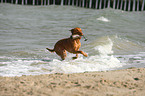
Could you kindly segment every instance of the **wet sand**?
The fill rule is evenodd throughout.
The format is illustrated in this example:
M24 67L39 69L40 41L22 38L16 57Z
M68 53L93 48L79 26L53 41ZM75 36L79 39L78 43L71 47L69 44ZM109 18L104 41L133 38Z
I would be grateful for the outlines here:
M28 95L35 96L144 96L145 92L145 68L129 68L131 69L118 70L114 71L100 72L88 72L84 73L66 74L59 74L61 73L53 74L42 75L32 76L10 77L0 77L0 96L30 96Z

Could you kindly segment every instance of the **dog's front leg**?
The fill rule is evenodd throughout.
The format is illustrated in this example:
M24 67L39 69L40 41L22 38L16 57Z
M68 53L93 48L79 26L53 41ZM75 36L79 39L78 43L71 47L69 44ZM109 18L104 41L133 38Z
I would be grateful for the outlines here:
M77 54L81 54L85 56L85 57L89 57L88 56L85 52L81 51L76 51L73 53Z
M85 56L85 57L89 57L88 56L85 52L81 51L76 51L79 53Z

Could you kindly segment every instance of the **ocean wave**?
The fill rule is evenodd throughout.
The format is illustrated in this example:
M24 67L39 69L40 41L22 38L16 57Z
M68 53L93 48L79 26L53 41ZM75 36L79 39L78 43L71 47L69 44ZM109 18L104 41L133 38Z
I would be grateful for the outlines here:
M98 18L97 19L97 20L105 22L110 22L110 20L102 16Z

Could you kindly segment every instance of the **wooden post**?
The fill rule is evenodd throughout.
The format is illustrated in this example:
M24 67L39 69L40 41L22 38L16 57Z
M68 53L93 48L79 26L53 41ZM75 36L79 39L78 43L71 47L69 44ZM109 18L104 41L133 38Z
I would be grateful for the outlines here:
M110 0L108 0L108 8L110 8Z
M35 5L35 0L33 0L33 5ZM37 0L37 1L38 1L39 0ZM38 5L38 4L37 3L37 5Z
M139 0L137 2L137 11L139 11Z
M24 5L24 0L22 0L22 5Z
M89 4L89 8L93 7L92 6L92 0L90 0Z
M104 0L104 8L106 8L106 0Z
M48 0L47 5L51 5L49 3L49 0Z
M144 9L144 0L142 2L142 6L141 11L145 10Z
M46 5L46 0L44 0L44 5Z
M16 4L18 4L18 0L16 0L15 3Z
M3 0L1 0L1 3L3 3Z
M133 11L135 11L136 0L134 0L133 3Z
M114 0L113 5L114 10L115 9L116 1L117 0Z
M41 0L41 7L43 4L43 0Z
M85 4L83 3L85 3L84 0L83 0L82 5L83 8Z
M98 6L98 0L96 0L96 5L95 7L97 10Z
M25 5L27 5L27 0L25 0Z
M72 0L72 6L74 6L74 0Z
M55 0L53 0L53 5L55 5Z
M61 6L63 6L63 0L61 0Z
M117 9L119 9L119 6L120 0L118 0L117 3Z
M68 5L70 5L70 0L68 1Z
M81 6L81 0L80 0L79 5L80 8Z
M125 10L126 10L127 0L125 0L124 9Z
M78 0L76 0L76 6L78 6Z
M123 0L121 0L120 10L121 9L122 11L123 5Z
M128 11L130 11L131 7L130 9L131 6L130 5L131 1L129 0L128 7Z
M100 0L99 9L103 8L102 7L102 0Z

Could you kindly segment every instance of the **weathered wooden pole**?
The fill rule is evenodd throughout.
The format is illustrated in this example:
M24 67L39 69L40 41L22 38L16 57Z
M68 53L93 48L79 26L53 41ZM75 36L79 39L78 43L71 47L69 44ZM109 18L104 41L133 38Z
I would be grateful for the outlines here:
M103 8L102 7L102 0L100 0L99 9Z
M144 0L142 2L142 6L141 11L145 10L144 9Z
M121 9L122 11L123 5L123 0L121 0L120 10Z
M88 0L90 1L89 4L89 8L93 7L92 6L92 0Z
M74 6L74 0L72 0L72 6Z
M68 4L69 6L71 1L70 0L68 2Z
M130 7L131 4L131 1L129 0L128 5L128 11L130 11L131 7L130 9L131 5Z
M27 5L27 0L25 0L25 5Z
M61 0L61 6L63 6L63 0Z
M125 0L124 8L124 12L126 10L127 0Z
M113 3L113 7L115 10L116 4L116 0L114 0Z
M16 0L15 3L16 4L18 4L18 0Z
M133 3L133 11L135 11L136 0L134 0Z
M106 8L106 0L104 0L104 8Z
M78 6L78 0L76 0L76 5L74 6Z
M35 5L35 0L33 0L33 5Z
M41 7L43 4L43 0L41 0Z
M44 0L44 5L46 5L46 0Z
M84 0L82 2L82 6L83 8L85 4Z
M97 10L98 6L98 0L96 0L96 4L94 5L96 5L95 7Z
M119 4L120 0L118 0L117 3L117 9L119 9L119 6L120 2Z
M108 8L110 8L110 0L108 0Z
M139 0L137 2L137 11L139 11Z
M53 5L55 5L55 0L53 0Z
M49 0L48 0L47 5L51 5L49 3Z
M23 6L24 4L24 0L22 0L21 4L22 3Z
M81 7L81 0L79 0L79 7Z

